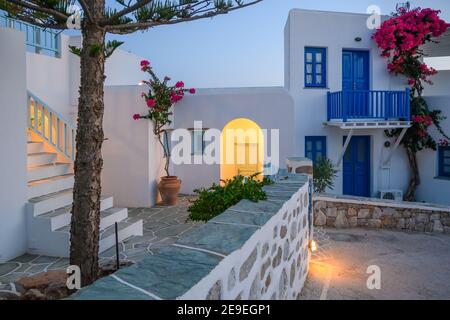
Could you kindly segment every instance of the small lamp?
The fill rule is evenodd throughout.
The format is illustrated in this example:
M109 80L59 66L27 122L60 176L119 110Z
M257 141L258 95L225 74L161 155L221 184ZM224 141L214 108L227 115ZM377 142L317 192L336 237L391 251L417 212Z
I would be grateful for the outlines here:
M310 240L309 245L309 249L312 251L310 252L314 252L317 251L318 247L316 241L314 240Z

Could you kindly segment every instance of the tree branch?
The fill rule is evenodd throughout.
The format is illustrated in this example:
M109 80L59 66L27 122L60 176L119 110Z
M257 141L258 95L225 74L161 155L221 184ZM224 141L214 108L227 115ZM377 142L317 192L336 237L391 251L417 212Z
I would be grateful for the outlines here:
M28 1L18 0L6 0L4 1L9 2L17 6L25 8L38 12L46 14L56 19L58 18L65 21L69 18L69 16L57 10L52 9L33 4Z
M210 18L219 15L227 14L227 13L253 5L262 1L263 0L255 0L248 3L230 8L221 10L215 9L217 10L212 9L209 11L205 11L205 13L200 15L186 17L163 21L157 21L135 22L126 24L112 25L105 25L106 31L115 34L126 34L134 32L138 30L143 30L157 26L162 25L169 25L176 24L189 21L193 21L201 19Z
M66 24L64 22L63 24L47 23L37 21L37 20L25 15L19 14L16 17L20 20L25 22L36 26L45 29L50 29L63 30L68 29Z
M141 0L143 1L138 1L133 5L123 9L107 19L107 20L101 22L100 24L103 25L107 25L111 24L117 19L134 11L137 10L153 1L154 0Z
M91 23L94 23L94 21L92 17L92 15L88 6L85 1L86 0L78 0L78 1L81 6L83 10L83 12Z

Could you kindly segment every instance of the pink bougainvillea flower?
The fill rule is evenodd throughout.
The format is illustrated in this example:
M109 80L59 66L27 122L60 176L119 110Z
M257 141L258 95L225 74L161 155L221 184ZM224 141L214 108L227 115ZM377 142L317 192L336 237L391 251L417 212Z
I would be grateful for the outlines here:
M190 90L189 88L189 93L191 94L195 94L196 93L196 89L195 88L191 88Z
M140 64L141 65L141 69L142 71L146 71L150 66L150 62L147 60L142 60Z
M184 86L184 82L182 81L178 81L175 86L177 87L175 88L183 88Z
M416 80L414 79L409 79L408 82L410 86L411 84L411 86L415 84L416 82Z
M156 103L155 99L148 99L147 102L147 106L150 108L154 107Z
M170 100L172 104L179 102L181 99L182 101L183 96L179 94L176 92L172 92L171 95Z
M134 114L133 117L134 120L138 120L142 117L138 114Z

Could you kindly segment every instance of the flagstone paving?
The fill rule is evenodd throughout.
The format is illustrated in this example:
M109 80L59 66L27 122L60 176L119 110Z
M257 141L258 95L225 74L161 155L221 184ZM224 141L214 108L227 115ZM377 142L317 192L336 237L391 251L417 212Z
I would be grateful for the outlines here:
M128 260L134 263L139 261L148 255L152 255L160 249L176 242L181 236L190 232L204 223L189 221L187 209L192 196L182 196L178 205L169 207L157 206L150 208L128 208L129 219L142 219L144 230L143 236L133 237L119 244L119 252L121 260ZM51 257L26 254L0 265L0 283L7 283L16 281L25 276L29 276L44 272L51 270L66 269L70 261L66 258ZM100 254L99 258L101 266L116 260L116 248L113 247Z

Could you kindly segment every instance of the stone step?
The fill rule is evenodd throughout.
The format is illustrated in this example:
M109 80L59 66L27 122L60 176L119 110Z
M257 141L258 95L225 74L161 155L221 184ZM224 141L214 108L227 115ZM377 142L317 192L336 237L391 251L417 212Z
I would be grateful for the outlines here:
M72 204L69 205L50 212L45 213L34 218L33 223L34 223L33 227L39 224L41 227L43 233L46 230L55 231L69 225L71 221L71 214ZM101 223L101 227L105 228L111 224L110 220L112 219L115 220L111 223L127 218L127 209L112 208L113 204L113 197L106 196L102 196L100 205L101 215L101 219L107 219Z
M74 175L70 173L71 174L62 175L54 177L43 179L33 181L28 183L28 199L42 196L48 194L53 193L67 189L73 188L74 182Z
M27 144L27 154L34 153L44 152L44 145L42 142L34 141L29 141Z
M42 255L62 257L68 257L70 252L70 229L66 227L56 231L47 233L40 236L38 241L31 242L29 245L29 253ZM133 236L143 236L143 224L142 220L136 220L128 219L118 223L118 233L119 243ZM114 224L99 232L100 233L99 250L100 253L107 250L115 245L115 228Z
M130 219L125 220L118 223L118 241L121 242L131 237L136 236L143 236L143 220L139 219L134 219L130 218ZM114 224L100 232L100 242L99 247L100 245L99 253L107 250L115 245L115 226Z
M71 188L64 190L29 199L28 202L29 209L33 216L37 216L57 209L62 208L71 204L73 199L73 192Z
M33 167L51 164L54 164L57 158L57 154L55 153L41 152L37 153L32 153L28 154L27 161L28 167Z
M28 168L27 177L29 182L32 181L44 179L72 173L72 169L70 164L66 163L56 163L54 164L45 165Z

